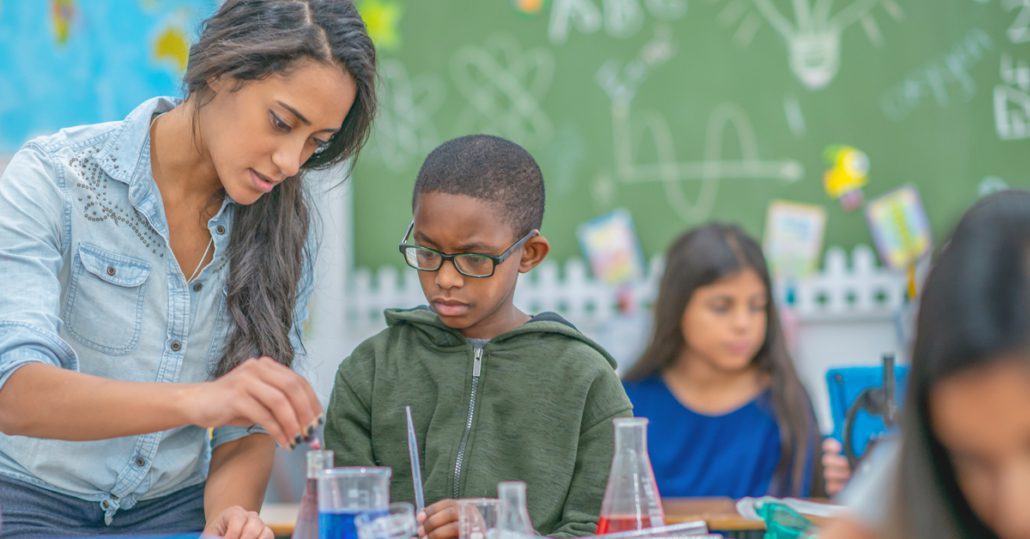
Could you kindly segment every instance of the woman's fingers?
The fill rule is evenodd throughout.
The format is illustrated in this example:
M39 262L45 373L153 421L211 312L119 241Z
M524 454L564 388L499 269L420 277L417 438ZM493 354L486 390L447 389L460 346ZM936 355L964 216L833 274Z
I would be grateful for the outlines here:
M201 384L201 391L185 411L191 422L206 427L218 427L226 425L261 425L281 447L292 447L311 436L318 427L322 412L321 406L310 384L302 377L287 367L267 357L245 361L226 375L212 382Z
M259 375L264 382L277 388L287 397L300 425L302 438L312 435L318 426L318 420L322 414L321 405L312 387L306 380L291 369L267 357L263 357L256 360L260 367Z
M302 424L288 397L279 388L265 383L261 380L257 380L248 385L249 395L266 410L276 425L277 430L281 431L286 441L285 447L292 447L299 444L307 435L306 426ZM267 425L259 423L268 430Z

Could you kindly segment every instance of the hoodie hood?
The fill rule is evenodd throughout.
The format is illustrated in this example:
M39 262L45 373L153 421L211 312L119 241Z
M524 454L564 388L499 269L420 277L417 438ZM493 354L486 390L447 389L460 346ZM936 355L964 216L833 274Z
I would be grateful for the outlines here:
M446 326L429 307L424 306L408 309L387 309L384 313L388 327L393 327L408 324L415 328L429 341L434 345L441 348L464 347L469 342L459 331ZM617 366L615 359L601 346L581 333L573 324L554 312L544 312L534 316L526 323L510 331L490 339L490 343L495 343L524 338L538 338L548 335L556 335L577 340L589 346L602 355L613 369Z

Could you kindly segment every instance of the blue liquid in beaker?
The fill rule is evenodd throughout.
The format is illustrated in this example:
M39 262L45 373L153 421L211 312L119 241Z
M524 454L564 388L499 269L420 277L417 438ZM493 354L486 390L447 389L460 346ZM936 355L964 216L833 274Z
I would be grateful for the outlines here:
M355 510L323 511L319 513L319 539L358 539L355 523L355 518L359 515L365 513L370 513L377 516L386 516L389 511L385 509L363 510Z

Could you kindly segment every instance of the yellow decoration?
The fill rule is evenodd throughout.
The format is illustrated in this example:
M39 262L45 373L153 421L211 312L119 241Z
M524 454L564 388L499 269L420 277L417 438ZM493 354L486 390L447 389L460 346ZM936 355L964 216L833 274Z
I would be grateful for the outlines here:
M824 178L824 186L827 193L831 198L836 199L848 193L863 188L868 182L869 162L867 156L858 149L847 146L839 146L828 149L827 158L832 164L832 168L826 171Z
M65 45L70 37L71 27L73 21L76 13L75 4L75 0L51 0L51 15L56 41L60 45Z
M159 61L165 61L171 63L180 73L185 72L188 62L189 46L189 42L184 32L178 28L173 27L164 30L155 41L153 48L153 54L155 59Z
M383 0L362 0L358 5L359 11L365 23L367 30L377 49L386 50L396 49L400 43L400 38L396 27L402 14L402 7L395 3Z
M543 0L515 0L517 8L524 13L529 14L535 14L539 12L543 6L544 2Z

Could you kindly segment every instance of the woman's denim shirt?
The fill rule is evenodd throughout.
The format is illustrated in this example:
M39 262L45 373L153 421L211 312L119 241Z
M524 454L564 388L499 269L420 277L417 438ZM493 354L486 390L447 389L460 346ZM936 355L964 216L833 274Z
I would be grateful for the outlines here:
M214 244L214 260L189 284L183 274L171 250L162 199L151 173L149 128L152 117L177 105L176 100L156 97L140 105L123 121L76 127L30 141L14 156L0 179L0 390L17 368L30 363L43 363L87 374L126 381L188 383L207 381L224 349L230 326L226 303L230 237L236 205L226 196L217 214L207 222ZM150 434L83 443L0 434L0 474L64 494L98 502L110 519L118 509L129 509L139 500L158 497L206 480L212 447L243 437L254 429L231 427L215 428L211 437L206 429L190 426ZM300 330L313 282L309 255L300 281L291 339L299 361L303 355ZM314 253L312 238L306 252Z

